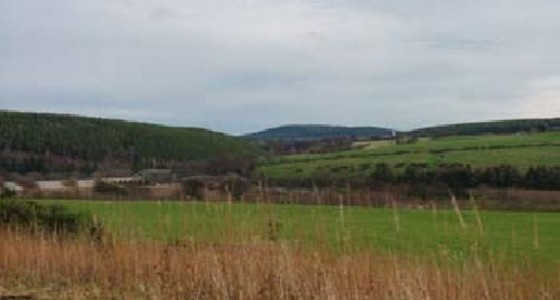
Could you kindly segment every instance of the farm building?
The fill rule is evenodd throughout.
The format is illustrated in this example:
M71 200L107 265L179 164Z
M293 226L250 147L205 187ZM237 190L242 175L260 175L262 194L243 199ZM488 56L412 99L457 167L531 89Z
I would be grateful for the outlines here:
M24 190L23 186L22 186L15 182L11 181L4 182L3 187L3 188L9 191L14 193L17 196L23 195L22 194Z
M107 183L116 184L137 184L141 183L142 179L142 178L135 176L133 177L109 177L103 178L100 180Z
M37 181L36 184L38 190L44 192L62 192L66 191L68 187L65 185L64 181L56 180L49 180L47 181Z
M85 179L83 180L53 180L39 181L35 182L35 188L30 189L25 191L25 194L32 196L36 196L47 197L51 196L54 197L72 197L81 198L85 197L89 198L92 197L95 184L95 181L91 179Z

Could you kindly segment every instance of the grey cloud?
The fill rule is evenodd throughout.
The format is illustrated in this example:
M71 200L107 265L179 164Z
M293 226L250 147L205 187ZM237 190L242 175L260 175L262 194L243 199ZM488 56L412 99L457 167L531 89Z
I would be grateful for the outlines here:
M560 3L553 0L524 1L482 0L454 2L439 0L415 1L365 0L239 0L191 1L59 0L45 1L23 0L2 0L0 4L0 86L0 108L23 110L56 111L157 122L174 125L200 126L233 133L242 133L285 123L328 123L362 125L381 125L399 128L409 128L434 124L487 119L550 116L558 113L560 92L559 25ZM527 102L548 106L546 110L536 108Z
M440 38L422 38L400 39L404 43L417 44L433 48L438 48L444 50L479 50L483 51L487 50L491 50L501 46L504 44L498 40L483 39L469 38L453 38L444 37Z

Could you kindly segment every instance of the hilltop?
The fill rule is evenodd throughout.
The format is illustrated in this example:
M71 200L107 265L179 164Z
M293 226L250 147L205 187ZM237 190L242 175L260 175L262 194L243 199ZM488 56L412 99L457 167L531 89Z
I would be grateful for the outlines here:
M65 172L75 172L89 174L102 168L112 168L135 169L149 167L168 167L181 162L209 159L223 155L236 156L256 155L259 151L250 143L242 139L204 129L192 128L171 127L145 123L57 114L31 113L0 111L0 171L24 174L31 171L42 173Z
M258 141L315 141L342 138L347 138L360 140L367 139L386 138L391 137L395 133L401 136L432 137L499 134L560 131L560 118L547 118L545 119L519 119L464 123L450 124L432 126L415 129L408 131L399 131L389 128L367 126L357 127L340 126L334 125L307 124L285 125L268 129L261 131L244 135L245 138Z
M469 135L496 134L505 134L525 132L537 132L560 131L560 118L549 118L547 119L525 119L503 120L481 122L463 123L442 125L417 129L410 131L412 132L405 133L416 136L431 137L458 136Z
M363 139L387 137L392 136L393 130L388 128L374 127L353 127L330 125L318 125L302 124L300 125L288 125L267 129L263 131L248 134L244 136L249 139L261 141L276 141L280 140L299 141L314 141L326 139L347 138Z

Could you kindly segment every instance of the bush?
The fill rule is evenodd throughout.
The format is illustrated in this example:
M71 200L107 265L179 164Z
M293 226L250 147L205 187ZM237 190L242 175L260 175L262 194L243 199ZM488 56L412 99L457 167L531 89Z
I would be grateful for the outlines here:
M0 188L0 199L5 199L14 197L16 194L13 190L5 188Z
M68 209L59 205L43 205L35 202L23 200L0 200L0 226L11 227L25 230L47 232L51 233L76 235L82 233L92 236L98 237L102 231L101 227L90 214L82 213L75 213L68 211Z
M101 194L120 195L124 196L128 195L128 193L127 189L118 185L102 181L99 181L95 183L94 191Z

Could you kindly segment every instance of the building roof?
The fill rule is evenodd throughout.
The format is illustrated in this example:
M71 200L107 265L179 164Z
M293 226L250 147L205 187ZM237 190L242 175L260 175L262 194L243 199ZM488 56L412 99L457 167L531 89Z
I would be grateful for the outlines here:
M103 182L112 183L133 182L138 181L141 179L137 177L111 177L109 178L103 178L101 179Z
M37 187L41 190L60 190L68 188L64 185L64 181L52 180L50 181L37 181L36 183Z
M93 180L89 180L90 179L86 180L78 180L77 183L77 187L80 188L93 188L95 185L95 181Z

